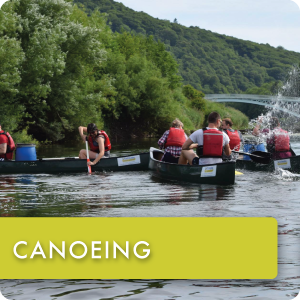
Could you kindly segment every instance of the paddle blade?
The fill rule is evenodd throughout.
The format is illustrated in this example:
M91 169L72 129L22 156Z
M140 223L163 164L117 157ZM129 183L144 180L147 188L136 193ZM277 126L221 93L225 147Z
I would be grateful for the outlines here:
M272 160L271 157L264 157L252 155L249 155L250 159L254 162L262 164L267 164L271 163Z
M87 162L90 162L89 156L88 143L86 140L86 148ZM92 172L91 167L92 166L88 165L88 173L91 174Z
M250 154L252 154L266 158L271 158L271 153L267 152L259 151L255 151Z
M91 174L92 172L91 167L92 166L88 165L88 173ZM89 160L91 159L87 159L87 162L91 161Z

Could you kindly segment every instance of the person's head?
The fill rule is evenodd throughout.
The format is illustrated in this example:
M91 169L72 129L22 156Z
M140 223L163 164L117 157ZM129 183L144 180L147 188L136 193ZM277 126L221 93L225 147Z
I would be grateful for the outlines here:
M183 128L183 124L180 120L176 118L175 121L174 119L171 125L171 127L176 128L181 128L182 129Z
M231 128L233 124L232 120L229 118L224 118L222 121L222 129L231 129Z
M91 123L89 125L88 123L87 129L87 133L92 136L93 136L97 135L98 131L98 129L96 125L97 124Z
M273 130L275 128L280 126L279 120L275 117L272 117L270 120L270 129Z
M219 127L221 125L222 121L220 116L219 113L215 112L213 112L209 114L208 119L208 123L212 123L217 127Z

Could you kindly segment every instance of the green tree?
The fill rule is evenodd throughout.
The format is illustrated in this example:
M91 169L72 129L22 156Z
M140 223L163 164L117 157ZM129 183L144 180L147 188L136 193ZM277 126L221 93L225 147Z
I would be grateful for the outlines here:
M19 18L14 12L14 4L10 2L5 3L0 11L0 107L1 105L0 116L1 124L4 129L8 131L16 130L19 122L24 115L24 107L21 105L16 96L18 93L18 86L21 80L21 75L20 73L21 65L24 60L24 53L22 50L21 43L17 38L16 31L20 29L18 26Z
M103 100L100 92L96 92L98 86L93 77L93 67L103 61L106 53L100 43L100 29L91 25L86 14L68 2L51 0L18 0L13 10L18 17L20 25L17 31L17 39L21 44L25 57L20 70L21 81L19 85L19 91L16 97L20 104L24 106L29 117L24 119L23 126L26 126L26 122L30 121L30 132L40 139L48 139L55 141L64 138L65 134L74 130L81 122L91 120L97 122L101 120L101 112L96 109Z
M195 89L190 85L185 85L182 90L184 95L190 100L191 104L191 106L199 110L204 111L205 111L206 107L206 102L204 99L204 93Z

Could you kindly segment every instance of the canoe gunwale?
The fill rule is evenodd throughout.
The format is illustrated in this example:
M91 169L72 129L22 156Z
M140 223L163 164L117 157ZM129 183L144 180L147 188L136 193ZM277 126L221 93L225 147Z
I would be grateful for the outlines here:
M60 157L56 158L40 158L32 161L26 160L28 161L24 161L18 160L19 161L13 160L6 160L2 162L8 163L15 162L13 163L20 162L24 163L33 162L40 162L59 161L72 161L70 162L79 161L86 161L86 159L79 159L79 157ZM138 155L149 154L149 152L142 152L140 153L133 154L127 155L118 156L114 157L104 158L102 159L108 160L122 158L134 156ZM100 161L101 163L101 160Z
M228 161L226 162L217 163L213 164L199 165L188 165L188 167L191 168L196 168L209 166L222 165L222 166L226 164L235 164L235 162L233 161ZM186 167L187 165L182 165L174 163L170 163L158 160L153 157L153 152L150 150L150 159L154 159L153 160L163 164L172 165L174 165L180 167ZM152 149L152 148L156 151L163 152L163 151L152 147L149 149Z
M70 173L87 173L87 168L86 159L72 158L71 159L65 158L53 158L49 159L40 159L32 161L0 161L0 174L47 174ZM92 166L92 170L97 172L108 171L137 171L148 170L149 160L149 152L144 152L142 153L113 157L102 159L95 165ZM118 159L129 158L134 156L139 156L139 159L134 162L129 162L121 164Z
M213 164L201 165L193 165L195 166L187 165L180 165L173 163L163 162L156 159L152 153L156 151L161 153L164 151L151 147L150 150L150 155L149 168L159 177L169 179L173 179L185 181L190 182L195 182L201 184L214 184L229 185L234 184L235 178L235 162L225 162ZM201 175L202 169L211 166L217 166L216 175L211 177L202 177Z

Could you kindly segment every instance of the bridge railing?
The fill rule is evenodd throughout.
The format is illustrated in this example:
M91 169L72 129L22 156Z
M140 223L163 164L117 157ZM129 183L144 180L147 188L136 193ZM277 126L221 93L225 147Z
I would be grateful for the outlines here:
M300 98L298 97L275 96L267 95L263 95L243 94L205 94L205 99L213 101L220 100L224 100L221 102L225 102L225 100L227 100L226 102L234 102L237 100L241 100L238 102L242 102L242 100L260 101L272 103L277 102L290 102L288 103L296 102L300 103Z

